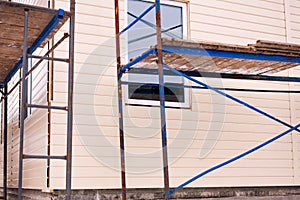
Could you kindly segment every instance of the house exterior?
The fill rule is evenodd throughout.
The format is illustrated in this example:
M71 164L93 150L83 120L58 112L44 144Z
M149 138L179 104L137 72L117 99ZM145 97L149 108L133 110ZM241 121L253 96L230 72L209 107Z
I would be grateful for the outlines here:
M73 168L72 188L80 190L95 189L121 189L119 143L116 64L115 48L114 2L105 0L96 1L90 0L78 0L76 10L74 115ZM185 100L169 104L166 110L169 153L170 186L175 187L201 172L241 153L288 129L271 120L208 90L184 89L177 94ZM162 0L164 36L181 38L195 41L204 40L223 43L246 45L259 39L300 44L300 0L254 0L250 1L222 0L201 1L197 0ZM157 101L130 97L131 93L130 84L123 84L123 99L127 181L127 188L163 188L163 179L160 128L160 116ZM294 132L247 157L214 172L190 184L189 187L239 187L262 186L300 186L300 142L298 133ZM63 112L31 109L26 120L25 153L46 154L49 147L52 155L65 155L66 116ZM53 66L53 78L49 78L49 70L52 65L46 62L44 67L40 68L32 74L31 101L40 104L64 105L66 101L67 81L67 65L56 62ZM298 124L300 116L298 94L283 93L235 92L227 92L293 125ZM23 188L41 190L65 188L65 161L25 160ZM18 170L19 90L14 90L9 99L9 144L8 183L11 188L17 187ZM153 43L151 13L145 19L121 38L122 44L122 60L124 64L131 58L146 50ZM298 83L213 79L205 78L207 83L216 87L233 88L295 90L300 88ZM120 24L123 28L134 19L137 14L146 9L151 1L121 0ZM148 83L157 83L155 75L133 75L129 74L124 76L124 81L144 81ZM300 76L300 68L296 67L276 74L284 76ZM193 85L186 80L171 76L166 78L170 83ZM54 54L59 57L66 55L68 45L63 45ZM55 0L54 8L67 8L68 1ZM55 37L56 42L63 35L65 27ZM17 74L9 83L12 87L18 79ZM53 87L53 91L46 87L49 81ZM24 2L34 4L39 2Z

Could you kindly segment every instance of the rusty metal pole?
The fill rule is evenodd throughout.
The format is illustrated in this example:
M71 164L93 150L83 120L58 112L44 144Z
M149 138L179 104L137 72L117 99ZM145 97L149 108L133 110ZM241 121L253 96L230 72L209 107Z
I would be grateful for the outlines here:
M164 78L163 63L162 42L161 21L161 11L160 0L156 0L155 2L156 14L156 23L157 55L158 63L159 79L159 83L160 105L160 112L161 126L162 148L163 165L164 179L164 185L165 199L167 199L169 195L169 180L168 159L167 139L166 122L166 115L165 104L164 83Z
M119 0L115 0L115 25L116 45L116 50L117 68L117 72L118 92L118 108L119 128L119 132L120 148L121 174L122 194L122 200L126 200L126 176L125 157L125 153L124 134L123 113L122 89L121 76L120 77L121 68L121 61L120 40L120 35L119 14L119 10L120 12L119 5Z
M66 200L70 200L71 198L71 192L72 186L71 188L72 174L72 156L73 124L73 91L74 85L73 87L74 81L74 59L75 31L75 0L70 0L70 9L71 15L70 20L69 35L69 59L68 80L68 101L67 122L67 151L66 172Z
M27 54L28 46L27 48L28 26L28 13L29 13L28 9L24 9L24 33L23 54L22 73L21 100L21 110L20 123L20 127L19 156L19 164L18 185L18 200L22 200L22 190L23 170L23 156L24 140L25 124L25 120L27 112L27 108L26 104L27 100L27 93L26 74L28 70L28 63Z

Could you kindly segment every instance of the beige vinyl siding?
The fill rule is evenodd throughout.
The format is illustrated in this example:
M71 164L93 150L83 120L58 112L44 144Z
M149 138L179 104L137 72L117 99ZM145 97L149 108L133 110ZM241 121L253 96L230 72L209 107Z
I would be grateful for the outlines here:
M200 131L191 147L184 155L183 161L178 160L179 166L176 162L171 168L171 183L178 186L186 177L190 178L199 173L205 170L256 146L279 133L285 130L285 128L254 112L227 99L225 102L224 118L222 130L219 136L211 139L209 134L218 135L212 131ZM286 137L255 153L244 159L238 161L214 172L204 177L189 186L236 186L271 185L290 185L293 180L293 166L286 163L292 163L291 144L290 135ZM260 99L261 94L247 94L235 92L226 92L279 117L285 121L289 120L289 116L280 110L288 109L288 102L283 95L267 95ZM200 106L210 105L211 99L203 100L208 92L196 91L192 91L195 96L194 101ZM251 88L255 85L261 85L257 82L252 84L240 81L238 87L247 88ZM209 142L216 143L208 149L202 158L199 152L205 151L203 144ZM236 87L235 81L223 81L224 86L229 87ZM281 85L268 84L269 88L278 88L282 89L287 88ZM203 116L203 112L199 111L201 122L208 118ZM207 123L213 126L215 121L207 119ZM269 106L270 102L274 105L281 105L276 108ZM273 180L278 179L278 182Z
M16 173L18 169L17 165L18 163L18 149L17 145L19 140L18 138L19 126L19 88L18 88L12 92L10 97L8 100L8 175L9 173L8 180L8 185L11 187L16 186L17 180L17 173ZM10 81L8 86L8 90L10 90L17 81L19 78L19 74L18 72L14 78Z
M300 17L299 12L300 14L300 1L296 0L286 0L286 14L287 42L294 43L300 43L300 22L299 24ZM299 134L295 131L294 130L292 139L293 143L293 151L294 159L293 166L295 170L295 180L294 182L299 184L300 180L300 176L299 172L300 166L300 159L299 155L300 147L300 141ZM294 125L300 124L299 123L300 110L298 108L300 104L298 99L298 95L296 94L291 94L290 97L290 102L291 108L290 106L291 116L291 123ZM297 68L290 70L289 71L290 76L294 76L299 77L300 75L300 69L298 66ZM300 90L300 85L297 83L290 83L290 89L296 90Z
M215 41L236 44L245 44L253 42L259 39L285 42L285 26L284 5L282 0L273 2L260 0L249 1L225 0L200 1L194 0L190 0L190 15L191 37L192 40L202 40Z
M19 97L19 87L17 87L9 97L8 113L9 117L8 142L8 181L9 187L17 187L18 177L19 155ZM47 151L47 110L32 109L32 114L28 113L28 116L25 121L24 154L42 155L46 155ZM42 189L46 187L46 160L24 160L23 175L23 184L25 188ZM47 101L47 66L44 62L40 67L35 70L32 75L32 104L38 104L45 105ZM19 71L9 83L9 88L12 88L19 79Z
M114 62L114 41L111 37L114 33L113 2L107 1L102 1L98 2L92 1L79 1L77 4L77 14L75 55L75 85L74 110L75 114L74 121L74 127L73 170L73 188L81 189L82 188L116 188L120 187L119 174L116 170L107 167L89 153L90 149L98 149L105 152L111 152L104 146L97 144L97 140L101 141L98 136L98 124L90 120L93 113L89 110L90 106L90 100L95 97L99 97L96 102L96 106L103 107L109 103L108 99L111 99L111 86L106 90L107 94L104 96L97 95L97 91L94 91L95 80L99 78L102 71L107 68L106 64L110 61ZM52 141L51 150L53 154L60 155L65 153L66 116L60 112L53 112L52 119L53 123L52 128L53 133L51 139ZM66 80L67 68L58 64L55 68L54 101L54 105L61 105L66 103L66 94L67 84ZM65 161L51 161L51 188L65 188ZM109 85L114 84L115 74L115 69L110 68L106 77ZM117 126L114 125L109 137L117 143L118 142L117 131ZM82 141L82 137L94 138L95 135L94 145L85 146ZM119 167L119 155L108 155L113 157L117 163L114 167ZM64 1L57 1L55 6L62 7L66 2ZM65 48L60 48L56 55L63 55L65 52ZM102 44L104 44L103 49L97 49ZM84 89L78 91L79 87ZM106 43L110 38L111 42ZM79 126L80 132L78 130Z
M300 166L300 159L299 155L300 149L300 140L299 135L297 131L295 131L294 130L292 140L293 138L293 156L294 154L293 164L295 171L295 183L298 183L299 185L300 180L300 176L299 172ZM290 106L291 114L291 123L295 126L299 124L300 116L300 111L298 107L300 106L300 103L298 99L298 95L296 94L291 94L290 97L290 102L291 108ZM294 76L299 77L300 75L300 68L298 67L290 71L290 76ZM293 90L299 90L300 88L300 84L298 83L290 83L290 89Z
M24 154L35 155L47 155L47 137L48 133L47 128L47 122L48 124L47 115L48 111L44 109L32 109L32 114L28 116L25 122L25 131ZM42 189L46 188L46 160L37 160L30 159L28 160L24 160L24 174L23 183L25 188L29 188ZM43 62L32 74L32 104L47 105L47 83L48 79L47 72L47 62ZM41 55L45 53L47 47L45 47L43 51L41 49L39 54Z
M114 40L114 14L113 1L78 0L76 9L74 109L73 174L73 189L120 188L120 171L117 94ZM191 94L191 109L167 109L167 125L169 149L170 177L171 187L175 187L204 170L246 151L288 129L283 126L240 105L217 95L210 91L192 89ZM244 45L262 39L284 42L297 42L299 25L295 23L300 1L293 0L279 1L266 1L262 0L248 1L226 0L212 0L208 1L190 0L190 39L195 40L204 40ZM195 187L299 185L300 143L298 134L294 132L246 158L229 165L212 173L189 185ZM124 105L124 124L126 151L127 185L132 188L163 187L159 107L149 107ZM231 92L225 91L289 123L298 124L300 116L298 94L272 94ZM36 109L26 122L26 130L25 153L46 154L47 124L47 113ZM9 174L9 185L16 188L17 180L19 132L18 125L18 89L12 95L9 105ZM66 113L61 111L52 111L51 155L66 155ZM297 84L211 79L203 80L218 87L271 89L286 90L300 88ZM25 162L24 169L25 173L24 186L28 188L46 188L46 162L33 160ZM67 94L67 64L55 63L54 88L54 98L52 105L66 106ZM50 188L55 189L65 189L65 161L51 160ZM35 103L46 103L46 71L41 70L36 72L34 93L36 94ZM65 58L69 41L65 41L56 51L55 56ZM56 0L56 8L67 8L69 3L65 0ZM300 76L300 70L296 69L289 72L284 72L278 75ZM68 29L67 23L55 37L56 42ZM124 26L124 1L121 1L121 26ZM127 91L123 85L123 94Z
M114 27L113 4L109 1L92 2L88 1L79 1L77 7L75 88L74 109L74 143L73 170L74 174L73 185L74 189L97 188L120 188L120 173L117 102L116 73L114 64ZM191 109L167 109L167 125L169 145L170 179L172 188L204 170L209 168L243 152L275 136L287 128L273 121L229 100L215 96L212 92L205 90L192 90ZM284 6L283 1L249 1L245 2L231 1L201 1L191 0L190 5L190 14L191 39L196 40L207 40L239 44L251 43L258 39L268 39L282 42L286 41ZM129 106L124 104L124 115L126 154L127 181L128 187L136 188L153 187L163 187L162 168L159 109L155 107ZM215 172L190 185L199 187L232 186L291 185L297 184L295 165L298 161L294 160L296 144L292 143L292 136L290 134L248 157ZM289 94L269 94L228 92L245 101L266 111L287 122L291 120L290 104L291 100ZM53 123L52 152L58 154L65 151L65 117L63 113L54 112L52 118ZM289 83L275 83L221 80L216 84L226 87L273 89L289 90ZM55 82L55 93L54 104L61 105L66 101L66 67L56 67ZM53 161L51 171L51 188L64 188L64 162ZM122 2L121 17L125 16ZM64 5L64 1L58 1L57 6ZM57 55L65 53L62 48Z
M42 7L46 7L48 6L48 2L44 0L11 0L14 2L26 4L33 5L37 5Z
M287 4L286 9L288 11L286 16L287 18L287 26L288 42L296 43L300 43L300 35L299 37L300 29L299 27L300 23L300 2L296 0L292 1L290 0L286 0Z

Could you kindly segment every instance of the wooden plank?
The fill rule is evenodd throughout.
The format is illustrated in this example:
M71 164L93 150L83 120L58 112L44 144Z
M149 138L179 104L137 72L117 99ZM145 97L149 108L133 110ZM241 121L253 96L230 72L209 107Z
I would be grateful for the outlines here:
M211 63L212 63L212 61L210 57L193 57L195 58L189 61L191 62L189 62L192 67L187 69L187 71L202 71L202 70L206 72L207 70L205 69L208 64Z
M14 58L15 60L15 54L19 54L23 51L19 48L15 48L6 46L0 46L0 48L1 56Z
M233 66L238 64L244 62L244 60L238 59L223 59L223 61L222 62L218 62L217 65L221 68L225 68L221 71L225 73L226 72L230 71L230 70L232 67Z
M0 42L0 48L4 47L15 48L19 49L22 48L22 44L18 43L14 40L5 39L7 40L1 39Z
M14 15L10 13L4 12L2 14L1 12L0 19L1 23L9 24L10 25L14 25L19 24L17 25L23 26L24 22L24 15L25 14L21 15L16 14ZM47 18L46 19L44 15L33 15L33 13L32 13L29 15L28 26L30 30L32 28L41 29L41 24L43 22L48 21L49 23L49 17ZM35 20L34 20L37 16L40 20L38 22ZM43 23L42 25L45 26L45 24Z
M256 71L257 72L255 73L260 75L266 73L270 71L272 71L277 68L281 67L282 65L286 65L290 63L271 62L269 62L265 64L264 63L263 67L262 67Z
M262 74L270 74L282 71L288 69L298 66L299 66L299 64L293 63L280 63L280 65L276 68L275 68L272 70L267 71Z
M1 39L9 39L13 38L13 40L18 41L23 41L23 27L18 26L14 26L10 25L0 24L0 29L2 33L1 35ZM42 31L41 29L28 29L28 44L32 44L36 39Z
M267 47L272 48L276 48L277 50L277 48L281 49L300 50L300 46L299 44L287 43L278 42L262 40L258 40L256 43L257 46Z
M25 5L11 2L6 2L0 1L0 52L1 50L0 59L0 81L2 81L19 60L22 56L23 41L24 21L24 9L27 8L29 9L29 16L28 23L29 27L28 34L28 46L31 46L38 37L56 14L57 10ZM43 46L49 39L53 37L60 27L65 23L68 18L69 14L67 11L66 15L59 24L43 42L41 46Z
M179 39L175 39L163 38L163 45L168 46L172 46L186 48L190 48L203 49L229 51L237 52L252 53L257 53L271 55L295 56L299 56L300 54L298 50L299 45L295 45L286 43L278 43L277 48L273 45L277 43L275 42L270 42L271 46L264 46L254 45L252 44L245 46L228 44L212 42L204 41L196 42L192 41L188 41Z
M291 56L298 57L300 56L299 50L292 50L278 49L280 48L276 49L272 49L264 47L259 47L255 46L255 50L257 53L273 55Z
M182 70L184 71L188 71L188 70L193 68L193 64L190 62L195 59L195 56L189 55L181 55L180 53L180 58L175 61L171 63L165 63L170 66L176 65L176 69Z

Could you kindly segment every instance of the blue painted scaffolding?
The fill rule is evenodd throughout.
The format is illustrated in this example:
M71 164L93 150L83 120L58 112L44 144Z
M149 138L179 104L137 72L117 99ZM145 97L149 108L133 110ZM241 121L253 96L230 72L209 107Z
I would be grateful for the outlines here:
M231 73L197 72L193 71L176 69L168 65L164 60L164 54L178 54L182 56L187 55L198 57L205 57L231 59L239 59L243 62L248 62L258 61L265 65L270 65L275 66L273 72L279 71L294 67L300 64L300 54L285 54L273 52L258 51L244 47L238 51L224 48L207 48L195 45L180 45L176 46L176 44L181 44L185 41L180 41L177 43L172 40L163 43L161 28L161 12L160 8L161 2L157 0L129 25L121 31L119 29L119 7L118 0L115 0L116 47L118 80L119 117L120 139L122 190L122 198L126 199L126 165L123 125L122 90L121 85L129 83L121 81L123 74L128 72L135 65L143 61L156 62L158 66L159 78L159 86L161 126L161 132L164 181L164 195L165 199L170 199L172 194L182 188L186 187L191 183L208 174L247 156L255 152L288 134L293 131L300 132L300 125L294 126L258 108L223 91L219 88L215 88L192 77L211 77L251 80L277 81L296 82L300 82L298 77L267 76L262 73L256 74L235 74ZM265 142L245 152L200 173L175 188L170 189L169 184L168 155L167 135L166 124L166 111L164 89L164 73L171 72L187 79L200 86L192 86L192 88L202 88L210 90L229 99L287 127L288 129ZM156 45L144 53L124 65L121 64L120 40L120 36L132 27L153 9L155 9L156 17ZM299 91L254 90L233 90L234 91L249 91L299 93ZM132 70L138 70L136 67Z

